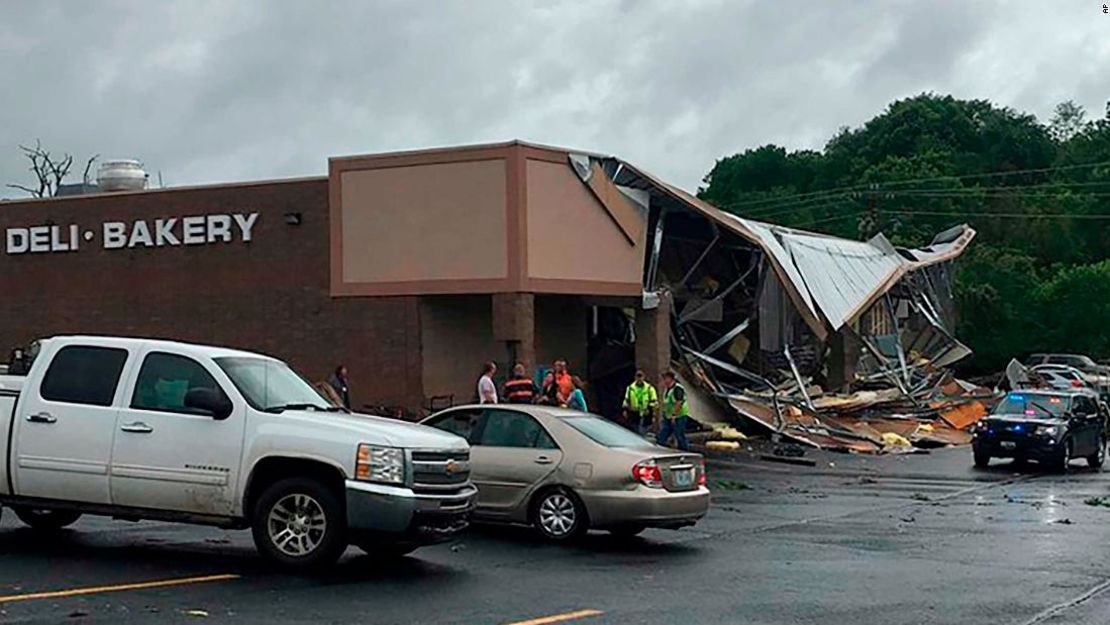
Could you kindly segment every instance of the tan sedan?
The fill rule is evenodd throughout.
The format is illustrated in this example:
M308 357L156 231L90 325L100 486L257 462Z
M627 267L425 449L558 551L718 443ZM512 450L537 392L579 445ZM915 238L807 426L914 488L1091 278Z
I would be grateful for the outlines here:
M533 525L540 534L552 540L567 540L581 535L590 529L603 529L619 535L635 535L647 527L676 528L692 525L704 516L710 506L703 459L699 454L678 452L649 443L635 433L595 415L545 406L503 404L454 407L431 416L422 423L465 437L471 443L471 477L479 491L475 517L480 520Z

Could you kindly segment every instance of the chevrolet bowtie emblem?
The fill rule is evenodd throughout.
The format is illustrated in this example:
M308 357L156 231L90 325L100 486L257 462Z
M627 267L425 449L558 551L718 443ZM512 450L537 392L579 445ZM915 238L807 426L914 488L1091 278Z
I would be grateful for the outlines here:
M448 460L445 465L445 472L449 475L457 473L463 470L462 466L454 460Z

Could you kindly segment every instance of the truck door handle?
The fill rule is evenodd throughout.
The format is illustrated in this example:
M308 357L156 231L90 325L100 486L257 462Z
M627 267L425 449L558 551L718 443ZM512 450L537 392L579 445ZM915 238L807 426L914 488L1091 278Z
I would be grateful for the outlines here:
M154 431L152 427L142 422L135 422L133 423L125 424L120 427L122 431L133 433L151 433Z
M51 424L56 423L57 419L45 411L39 413L26 416L27 421L37 423Z
M537 464L545 465L553 463L552 459L546 456L539 456L533 461Z

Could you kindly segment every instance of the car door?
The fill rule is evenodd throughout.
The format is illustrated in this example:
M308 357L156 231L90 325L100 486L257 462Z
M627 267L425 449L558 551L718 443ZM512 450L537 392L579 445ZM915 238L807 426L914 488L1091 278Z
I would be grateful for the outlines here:
M145 354L130 386L133 390L118 414L112 458L111 494L113 503L121 506L153 508L206 515L225 516L233 514L245 424L245 406L232 400L231 415L221 419L207 412L186 406L185 397L190 392L203 388L229 400L226 390L230 385L220 369L184 355L152 351Z
M483 412L482 422L471 451L472 478L479 490L479 513L491 516L510 516L524 504L528 495L558 467L564 456L550 435L535 418L521 411L498 408L485 408Z
M109 467L118 407L122 397L121 380L131 355L128 348L73 344L64 346L54 353L38 388L28 388L21 399L14 435L14 478L16 494L23 496L102 504L110 504Z
M1096 452L1100 433L1101 416L1094 401L1090 397L1079 395L1072 398L1072 415L1081 433L1076 439L1077 446L1074 454L1085 456Z

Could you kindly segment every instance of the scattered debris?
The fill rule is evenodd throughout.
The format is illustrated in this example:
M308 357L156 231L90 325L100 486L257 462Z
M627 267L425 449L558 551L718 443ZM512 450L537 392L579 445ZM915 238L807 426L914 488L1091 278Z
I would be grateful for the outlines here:
M929 496L922 493L914 492L910 498L916 501L928 502L932 500Z
M74 610L68 614L68 618L81 618L86 617L90 614L88 612L80 610Z
M705 446L707 449L719 451L738 451L741 445L735 441L724 441L712 440L706 442Z
M730 491L741 491L750 489L750 486L743 482L732 480L719 480L714 483L716 489Z
M1086 505L1098 507L1106 507L1110 508L1110 497L1092 497L1084 500L1084 502Z
M1052 522L1055 524L1067 525L1071 525L1073 524L1070 518L1063 518L1061 519L1057 519Z
M199 618L206 618L209 616L209 612L205 610L199 609L186 610L185 615L187 616Z

